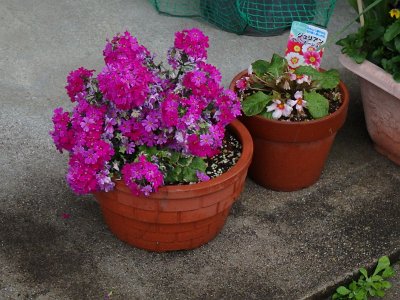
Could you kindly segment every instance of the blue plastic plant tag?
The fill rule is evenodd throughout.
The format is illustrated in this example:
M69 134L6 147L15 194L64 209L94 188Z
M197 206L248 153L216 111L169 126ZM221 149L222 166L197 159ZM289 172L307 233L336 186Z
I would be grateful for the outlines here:
M290 68L295 69L300 66L304 65L308 65L313 67L319 69L324 50L323 46L327 40L328 34L327 30L315 26L300 22L294 21L292 25L285 54L287 60Z

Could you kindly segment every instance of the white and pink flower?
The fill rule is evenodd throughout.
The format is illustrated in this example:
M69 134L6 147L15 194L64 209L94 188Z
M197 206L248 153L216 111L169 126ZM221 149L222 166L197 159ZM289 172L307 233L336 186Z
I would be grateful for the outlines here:
M286 59L288 62L289 67L294 69L304 64L304 59L302 55L298 53L294 52L290 52L286 54Z
M307 107L307 100L306 102L303 98L303 93L302 91L298 91L294 94L295 100L290 99L286 101L291 107L295 107L297 111L304 111L304 108Z
M274 99L272 104L268 106L267 107L267 112L273 112L272 117L277 120L283 116L286 117L290 116L291 112L292 112L293 108L285 103L278 99Z
M291 73L290 76L290 80L295 81L296 81L297 84L307 83L310 84L311 82L311 77L307 75L298 75L294 73Z
M317 51L317 47L313 46L315 45L308 44L304 44L302 47L303 54L304 53L313 51Z

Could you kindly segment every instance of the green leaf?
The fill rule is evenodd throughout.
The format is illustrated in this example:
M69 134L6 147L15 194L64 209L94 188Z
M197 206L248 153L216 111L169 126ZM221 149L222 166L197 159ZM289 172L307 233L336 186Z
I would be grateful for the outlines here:
M390 266L390 261L388 257L387 256L383 256L379 258L377 266L373 274L373 275L377 275L379 273L383 270Z
M295 72L297 74L302 75L306 75L310 76L312 81L317 83L318 84L318 88L325 89L331 89L335 88L339 84L340 80L339 72L337 70L333 69L323 72L318 71L312 67L308 66L302 66L298 68L297 68Z
M382 277L385 278L389 278L395 275L395 272L393 268L391 267L387 267L382 274Z
M382 283L380 282L374 282L376 283L372 283L371 286L376 290L378 290L382 288Z
M385 33L384 36L384 41L388 42L392 40L399 35L400 35L400 20L398 20L392 24L387 28Z
M350 294L351 291L345 287L343 286L341 286L337 288L336 291L338 294L342 295L346 295Z
M182 168L178 166L175 166L177 167L168 170L167 175L165 179L166 182L171 183L175 183L183 181L181 179Z
M178 162L179 165L185 167L189 166L192 162L193 158L193 156L188 156L184 157L180 157L180 158Z
M190 163L190 168L191 168L197 171L205 172L206 168L207 168L207 164L206 163L202 158L198 157L195 156L193 159L191 165Z
M197 182L198 180L197 176L196 175L196 170L195 170L191 168L187 167L188 168L184 168L182 173L183 177L183 181L186 182Z
M349 57L351 57L356 63L360 64L366 60L368 53L365 51L360 50L356 50L356 51L347 53Z
M368 40L371 42L376 40L380 38L384 35L385 31L385 27L381 25L378 25L373 27L367 32Z
M328 115L329 109L329 102L325 97L318 93L314 91L313 91L309 93L305 92L304 97L304 98L307 102L307 108L311 115L314 119L318 119Z
M355 291L357 288L358 287L356 282L355 281L351 281L353 282L349 285L349 287L351 291Z
M377 290L376 292L376 296L380 297L384 297L385 296L385 292L382 290Z
M267 95L260 91L258 91L258 92L245 98L242 102L242 109L245 115L247 116L251 116L256 115L263 111L268 103L272 100L272 96Z
M392 284L388 281L382 281L381 284L383 289L390 289L392 286Z
M252 64L253 73L254 73L259 77L263 76L267 71L270 64L270 63L264 60L258 60L253 63Z
M372 281L380 281L384 279L379 275L373 275L371 278Z
M359 290L355 292L354 291L355 297L355 299L358 300L364 300L366 298L367 292L364 290Z
M338 294L336 293L334 294L333 294L331 299L334 300L340 299L342 297Z
M170 161L171 164L175 165L178 161L180 157L180 153L176 152L172 152L171 154Z
M400 36L396 37L394 40L394 44L396 49L400 54Z
M267 69L267 72L271 74L274 78L277 78L283 74L287 69L287 60L284 58L276 54L274 54L271 60L271 62Z
M368 276L367 270L364 268L362 268L359 270L362 275L364 275L365 278L369 277Z

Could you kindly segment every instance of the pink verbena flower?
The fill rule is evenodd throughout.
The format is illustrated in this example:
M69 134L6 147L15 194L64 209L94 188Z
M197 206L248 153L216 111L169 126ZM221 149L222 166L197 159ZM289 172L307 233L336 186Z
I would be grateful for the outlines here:
M189 152L194 155L201 157L211 157L219 153L221 151L216 147L214 147L214 143L211 144L213 145L209 145L205 144L201 145L199 136L195 134L192 134L188 136L187 140Z
M157 118L157 113L153 112L151 113L149 113L146 117L141 123L142 123L142 125L147 132L150 132L156 130L159 126L159 118Z
M106 98L114 103L118 109L127 110L135 108L142 105L145 102L150 90L149 86L154 82L153 73L140 63L140 61L134 60L128 65L112 65L106 66L98 76L99 88Z
M240 114L240 101L233 92L225 90L221 85L221 74L217 68L205 62L207 56L208 38L197 28L176 33L174 47L168 51L168 60L175 71L166 71L153 61L153 55L127 32L119 34L107 43L103 51L105 66L96 78L92 78L92 71L81 68L71 73L68 78L67 91L75 105L71 113L65 112L60 108L56 110L53 117L54 129L51 134L58 150L69 150L69 167L67 180L73 191L79 194L89 193L100 190L109 191L115 186L111 176L121 176L133 193L148 195L163 184L166 169L162 158L166 151L176 151L182 154L203 157L216 155L221 149L225 131L225 126ZM155 153L149 162L142 153L147 153L150 146ZM199 180L207 180L207 174L198 173Z
M195 61L202 60L207 58L207 50L206 50L209 46L208 41L208 37L204 35L202 31L196 28L188 30L184 30L180 32L175 32L175 38L174 47L182 51L191 58Z
M85 194L93 192L97 190L96 170L89 166L77 160L72 159L70 162L70 165L67 176L67 181L69 185L74 192L78 194Z
M122 170L123 179L125 183L130 189L133 194L138 195L143 194L147 196L152 192L156 192L159 186L163 185L163 175L156 165L147 161L146 157L144 155L140 155L137 162L125 164Z
M163 122L165 126L169 127L176 126L178 123L179 114L178 113L178 109L180 98L176 95L171 93L166 97L165 101L163 101L161 105L162 111L162 122Z
M139 44L136 38L132 36L127 30L123 35L118 34L110 41L112 42L108 41L103 52L104 58L106 65L121 65L128 64L135 60L140 60L142 61L145 57L150 55L150 53L144 46Z
M72 102L75 102L79 96L84 98L86 87L86 83L93 74L94 70L88 70L82 67L80 67L80 68L71 72L70 73L67 78L67 84L65 87L70 98Z
M236 87L239 91L243 91L247 88L248 84L248 77L244 77L242 78L238 80L237 80L235 85Z
M107 192L112 191L115 185L110 176L110 173L108 169L106 169L96 174L96 176L97 184L100 190Z
M220 83L222 79L222 77L220 71L214 66L210 64L205 63L204 61L201 61L197 63L197 65L198 69L202 70L208 74L209 78L216 82L216 83Z
M71 121L68 112L64 112L62 108L60 107L54 110L52 121L54 125L54 129L50 133L57 148L61 153L63 149L69 151L73 148L75 141L74 136L74 132L70 128L70 123Z
M241 115L241 104L239 99L233 91L229 90L225 90L217 97L216 101L217 109L214 116L223 127L233 121L236 117Z

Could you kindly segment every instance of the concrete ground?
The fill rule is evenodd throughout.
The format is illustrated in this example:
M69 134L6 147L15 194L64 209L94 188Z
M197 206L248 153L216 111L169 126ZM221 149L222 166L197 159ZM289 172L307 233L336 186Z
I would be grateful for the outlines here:
M49 136L53 108L69 105L64 88L68 72L81 66L100 70L105 39L127 29L138 37L139 41L162 58L173 41L173 33L184 28L199 27L210 37L209 61L221 69L225 87L232 77L256 59L270 58L273 52L283 53L288 33L274 37L260 37L240 36L222 31L198 19L176 18L158 14L147 0L63 0L0 0L0 6L0 150L0 170L3 177L0 183L0 299L104 299L108 293L111 299L321 299L328 296L333 287L347 279L362 266L370 266L383 254L398 260L400 247L400 167L374 151L365 127L357 80L338 63L339 48L333 44L327 49L323 68L338 68L352 95L347 123L338 134L321 178L314 186L300 191L288 193L275 192L262 188L248 179L245 190L233 208L226 225L218 237L196 250L157 254L133 248L115 238L104 224L99 207L92 196L77 197L68 189L65 180L67 157L57 152ZM355 17L345 0L338 0L329 28L331 39L336 39L335 33ZM399 292L393 289L391 299L399 299ZM64 213L71 215L67 220L62 217Z

